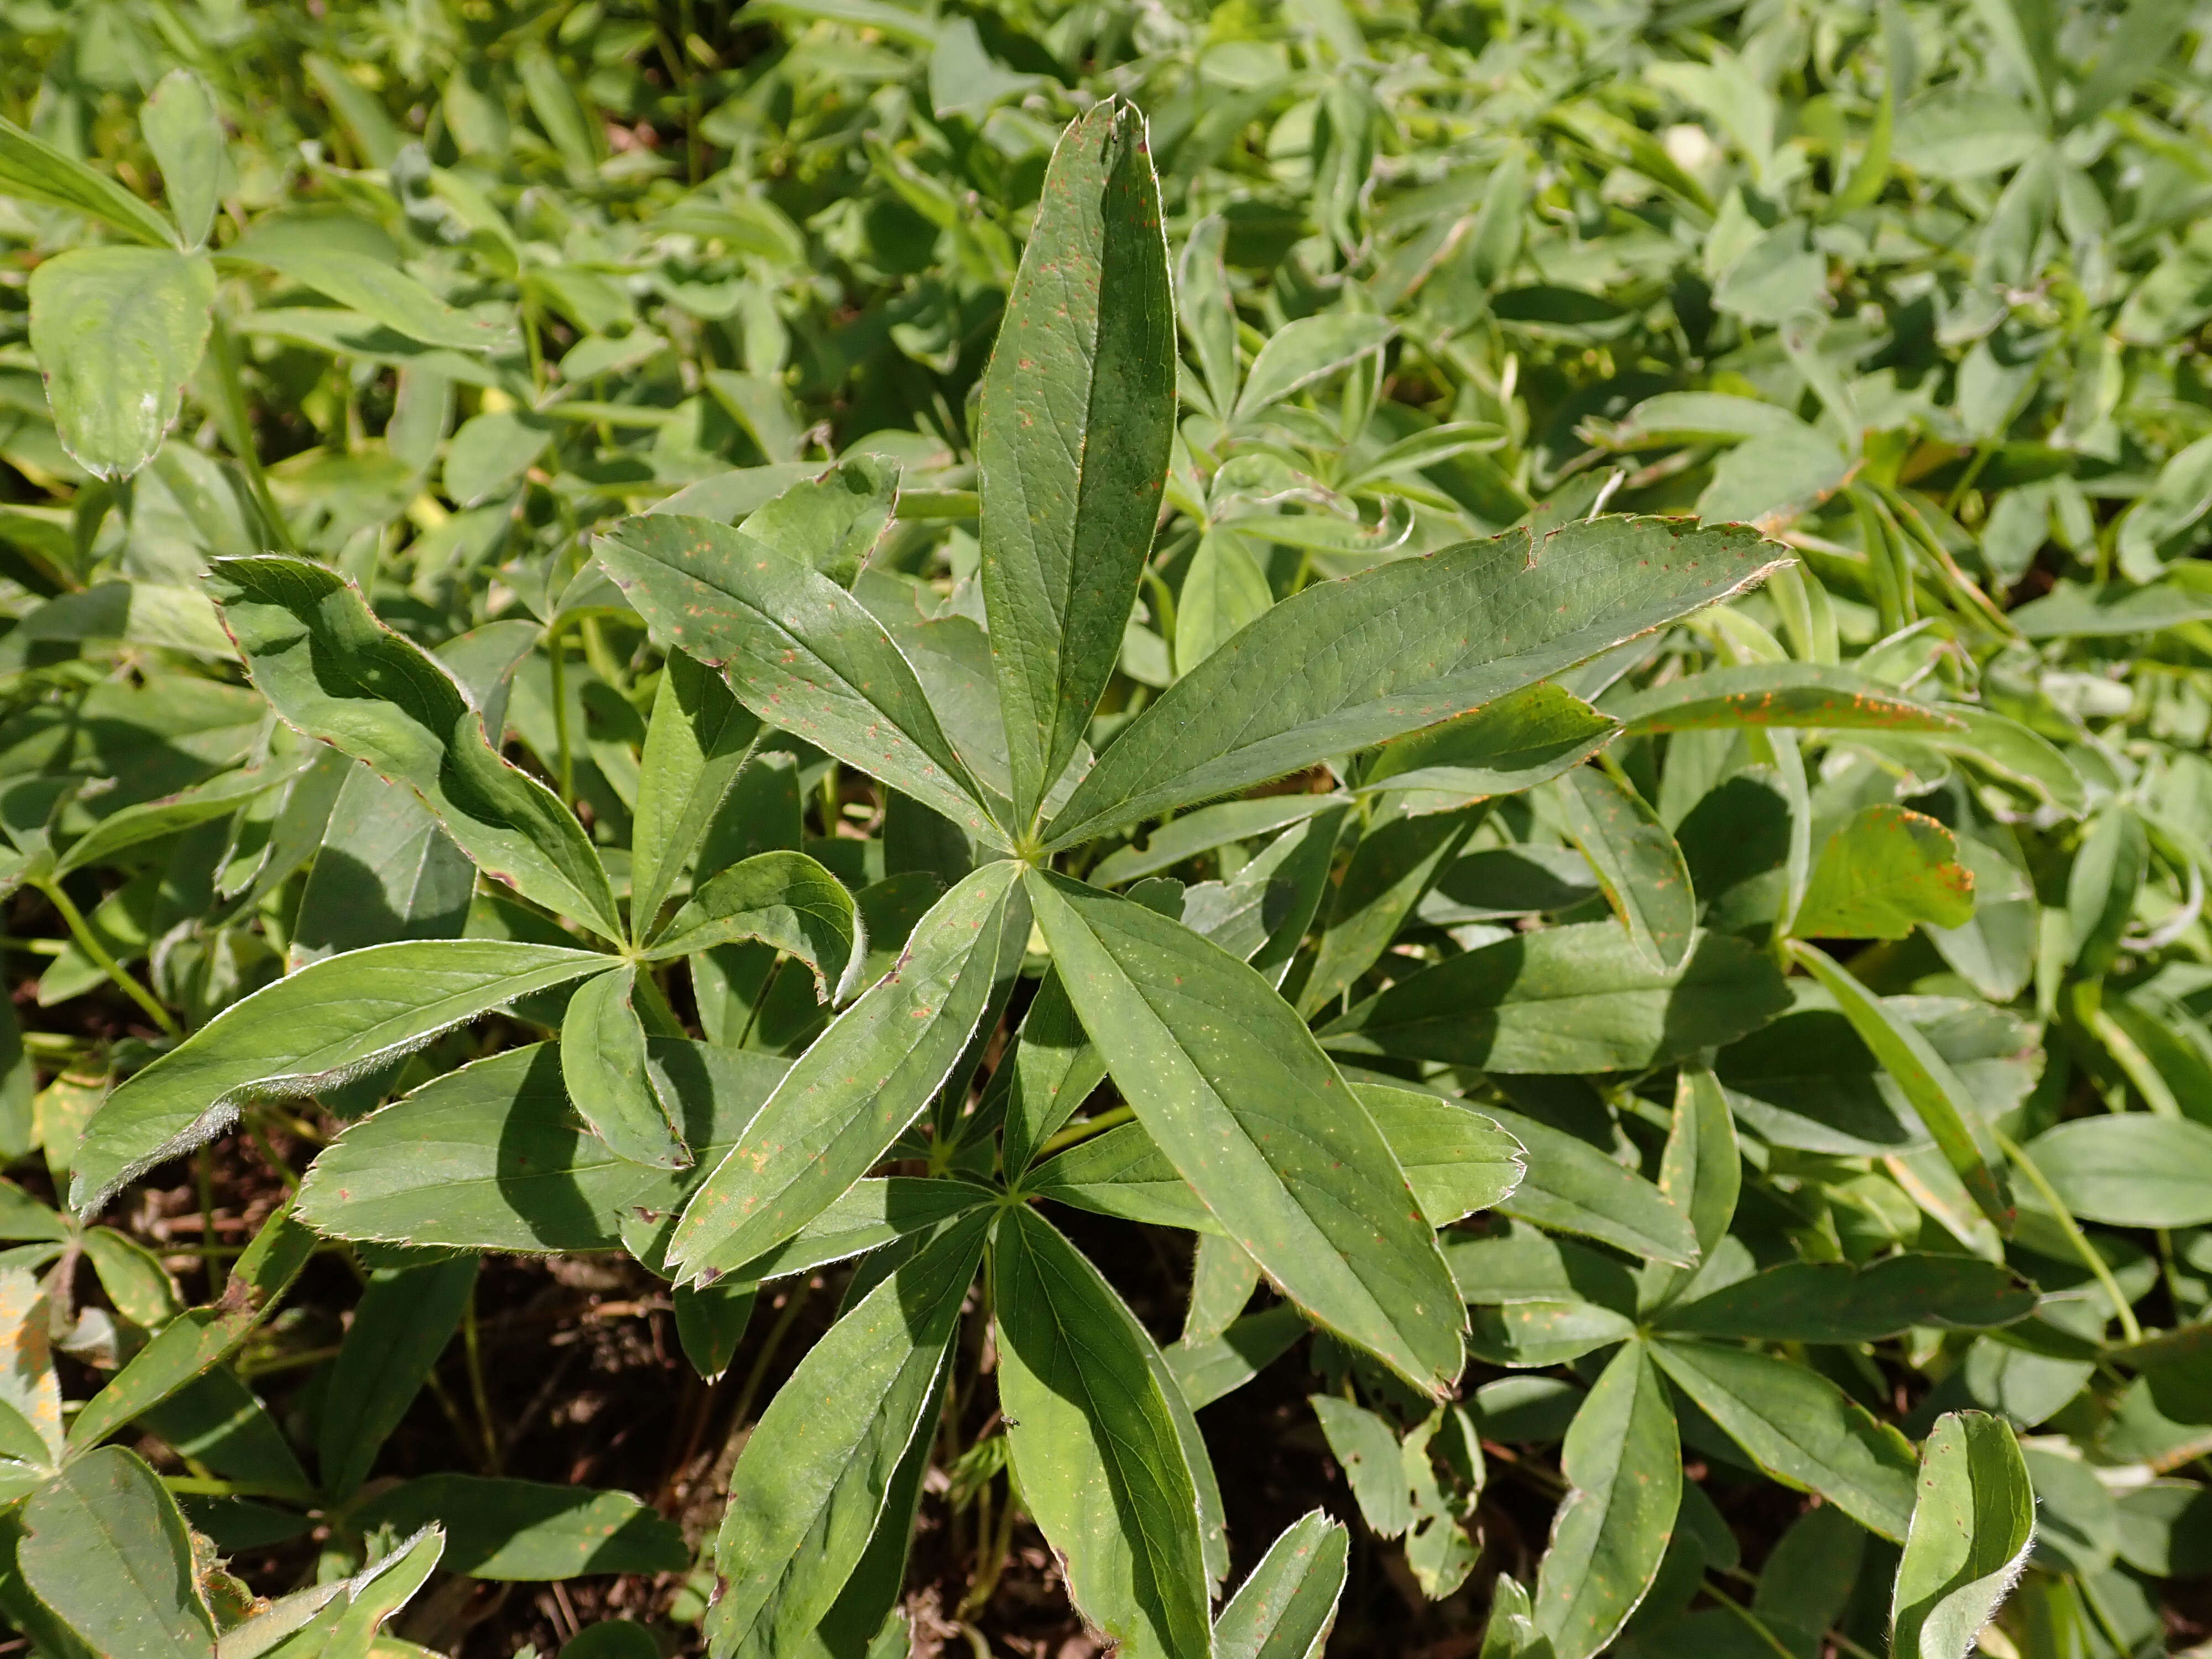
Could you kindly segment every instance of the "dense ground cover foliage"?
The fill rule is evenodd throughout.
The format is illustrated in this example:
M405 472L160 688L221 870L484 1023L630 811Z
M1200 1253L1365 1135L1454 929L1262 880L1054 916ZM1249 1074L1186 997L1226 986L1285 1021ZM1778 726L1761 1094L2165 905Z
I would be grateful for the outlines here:
M2181 3L994 4L9 0L0 19L0 809L10 1000L0 1006L0 1611L41 1654L740 1654L1859 1656L2070 1659L2187 1651L2212 1634L2212 932L2203 915L2212 799L2212 388L2206 41Z

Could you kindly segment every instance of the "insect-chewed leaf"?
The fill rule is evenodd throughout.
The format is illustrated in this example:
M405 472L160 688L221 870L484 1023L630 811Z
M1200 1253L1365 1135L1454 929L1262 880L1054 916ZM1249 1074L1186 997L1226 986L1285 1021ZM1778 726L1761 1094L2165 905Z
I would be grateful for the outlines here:
M605 870L580 823L549 789L503 758L488 738L481 714L447 667L379 621L356 588L336 570L305 559L266 555L216 561L206 581L258 688L286 721L413 788L437 814L447 833L485 872L507 882L526 896L586 924L611 940L623 936L618 909Z
M1334 1052L1434 1060L1474 1066L1496 1073L1566 1073L1637 1070L1686 1058L1703 1048L1721 1046L1759 1027L1789 1006L1788 990L1771 960L1739 939L1702 934L1680 969L1656 970L1617 924L1604 922L1545 929L1476 949L1410 975L1321 1029L1322 1042Z
M2025 1567L2035 1532L2036 1497L2012 1427L1999 1417L1970 1411L1940 1417L1922 1449L1916 1499L1893 1589L1891 1652L1898 1659L1966 1659Z
M127 478L152 459L178 415L183 385L198 366L207 339L216 285L213 270L205 256L154 248L112 246L74 249L44 261L32 273L29 285L31 337L64 447L83 467L103 479Z
M1959 861L1957 839L1936 820L1893 805L1865 806L1835 830L1820 853L1792 927L1800 937L1902 939L1919 925L1956 928L1971 919L1974 907L1974 878Z
M213 1656L216 1635L212 1617L199 1593L188 1528L173 1500L151 1469L133 1452L109 1446L76 1459L27 1500L15 1521L15 1568L23 1584L92 1654Z
M1438 1250L1389 1145L1303 1023L1255 970L1180 925L1136 902L1035 871L1027 877L1039 923L1086 1029L1148 1132L1229 1232L1310 1317L1372 1352L1421 1389L1440 1391L1459 1373L1463 1315Z
M1626 928L1632 942L1649 963L1668 971L1679 967L1688 954L1698 919L1697 898L1683 853L1656 812L1638 793L1601 769L1584 766L1563 773L1554 790L1568 834L1589 862L1613 909Z
M436 1523L447 1538L442 1566L478 1579L544 1582L594 1573L648 1573L683 1570L690 1559L678 1529L629 1493L578 1486L442 1473L406 1481L369 1499L354 1511L362 1532L385 1526L403 1537Z
M1888 685L1845 669L1816 664L1786 662L1711 668L1645 690L1618 692L1604 700L1604 711L1632 731L1667 732L1751 727L1885 731L1953 734L1966 732L1966 724L1957 714L1902 695Z
M599 559L661 642L723 670L738 699L763 720L798 735L927 804L972 833L996 840L978 786L945 736L912 667L882 626L853 596L802 560L708 520L658 514L626 520L596 544Z
M641 759L632 844L631 937L640 943L655 933L662 906L710 825L762 729L757 717L737 703L720 676L679 651L671 653L664 666Z
M1541 680L1455 719L1395 739L1380 750L1360 780L1360 789L1425 789L1474 798L1512 793L1533 787L1582 763L1620 731L1619 722L1561 686Z
M854 455L824 471L819 477L801 479L746 516L739 527L746 535L776 550L800 558L838 586L849 589L890 523L897 497L900 470L896 463L874 454Z
M1319 584L1277 605L1216 651L1139 716L1084 779L1049 826L1052 846L1066 847L1190 801L1222 794L1466 713L1756 581L1788 558L1752 532L1733 527L1698 530L1660 519L1615 519L1568 524L1536 541L1526 529L1379 566L1345 580Z
M980 1213L953 1223L882 1280L811 1349L763 1413L731 1475L730 1499L717 1540L714 1561L726 1585L709 1615L708 1637L716 1655L767 1655L786 1652L829 1611L866 1547L945 1364L963 1302L981 1254L989 1217Z
M1279 1535L1219 1614L1214 1627L1214 1659L1316 1659L1333 1625L1347 1571L1349 1535L1344 1525L1317 1509L1294 1522Z
M1792 1487L1819 1492L1875 1533L1902 1541L1911 1514L1913 1458L1910 1444L1895 1428L1881 1423L1823 1376L1792 1361L1711 1344L1662 1340L1651 1345L1654 1356L1670 1380L1700 1407L1766 1474Z
M329 957L277 981L228 1008L178 1047L129 1079L103 1101L87 1125L75 1161L70 1203L81 1214L90 1215L137 1175L220 1133L250 1098L296 1097L348 1079L426 1042L442 1031L529 994L614 967L617 959L580 949L493 940L402 941Z
M1668 1329L1716 1337L1818 1343L1854 1343L1885 1340L1915 1326L1944 1328L1989 1328L2014 1322L2033 1310L2039 1295L2035 1286L2005 1267L1964 1255L1904 1253L1859 1267L1843 1262L1786 1261L1668 1310L1662 1322Z
M1132 105L1109 97L1066 129L1049 161L1034 224L982 384L976 451L981 474L981 577L1012 764L1016 823L1029 821L1074 753L1120 655L1124 631L1151 544L1174 430L1176 368L1175 324L1159 202L1142 115Z
M1534 1601L1534 1620L1559 1659L1586 1659L1606 1647L1650 1589L1673 1534L1680 1498L1681 1459L1673 1405L1644 1342L1632 1340L1615 1355L1583 1401L1565 1439L1562 1468L1571 1487L1554 1516L1549 1547L1540 1565Z
M922 919L890 973L835 1021L790 1070L733 1149L690 1200L668 1247L672 1264L684 1276L733 1267L790 1237L871 1168L944 1085L976 1029L1007 953L1022 951L1029 932L1028 904L1017 887L1014 864L999 861L960 882Z
M741 940L761 940L805 963L813 975L818 1000L849 994L866 959L866 940L859 911L851 893L819 861L801 854L777 849L746 859L704 881L653 941L643 959L663 960Z
M594 1133L620 1156L650 1168L675 1170L690 1166L693 1157L648 1074L646 1035L633 1004L635 967L626 964L586 981L570 998L561 1026L559 1052L568 1100Z
M2212 1127L2191 1119L2136 1113L2077 1119L2059 1124L2030 1142L2027 1151L2070 1212L2085 1219L2126 1227L2189 1227L2212 1221Z
M1210 1652L1207 1583L1196 1490L1149 1337L1090 1262L1033 1209L1007 1211L995 1241L994 1286L999 1336L1001 1396L1017 1478L1047 1540L1066 1561L1071 1595L1082 1613L1132 1659L1176 1659Z

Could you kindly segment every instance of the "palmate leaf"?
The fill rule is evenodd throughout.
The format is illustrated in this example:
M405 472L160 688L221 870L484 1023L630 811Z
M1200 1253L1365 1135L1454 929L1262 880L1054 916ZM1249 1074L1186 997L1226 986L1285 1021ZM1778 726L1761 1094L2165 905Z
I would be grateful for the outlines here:
M1307 588L1243 630L1144 711L1085 776L1048 826L1048 846L1063 848L1192 801L1226 793L1463 714L1758 581L1789 556L1745 529L1688 529L1676 520L1619 519L1571 524L1538 539L1523 529Z
M615 967L617 958L568 947L457 939L375 945L313 963L232 1006L181 1044L126 1080L103 1101L87 1125L75 1159L70 1198L80 1214L93 1214L137 1175L222 1133L249 1098L297 1097L356 1077L452 1028L528 994Z
M1311 1318L1373 1353L1421 1389L1440 1393L1459 1373L1463 1315L1439 1251L1388 1143L1302 1022L1255 970L1188 929L1138 904L1039 871L1026 875L1037 919L1085 1026L1146 1128L1225 1229Z
M1032 230L983 382L975 453L981 472L981 577L1012 766L1015 824L1027 824L1074 753L1114 668L1151 543L1168 460L1175 413L1175 327L1158 184L1152 174L1143 117L1133 106L1109 98L1068 127L1050 160Z

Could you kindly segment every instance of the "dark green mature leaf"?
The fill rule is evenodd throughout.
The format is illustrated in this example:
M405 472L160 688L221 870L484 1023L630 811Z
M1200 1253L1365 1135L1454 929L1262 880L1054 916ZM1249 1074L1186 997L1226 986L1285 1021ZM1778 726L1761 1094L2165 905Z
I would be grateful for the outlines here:
M2039 1295L2034 1285L2002 1266L1966 1256L1905 1253L1856 1267L1846 1262L1788 1261L1666 1311L1661 1322L1668 1329L1715 1337L1819 1343L1856 1343L1886 1340L1917 1325L1944 1328L1986 1328L2014 1323L2033 1310Z
M1082 741L1091 714L1119 659L1124 629L1150 548L1173 433L1176 343L1166 250L1143 116L1131 105L1109 98L1068 127L1053 154L1029 240L983 381L975 452L981 472L981 575L1012 771L1014 823L1028 824Z
M1562 1449L1562 1468L1571 1486L1554 1517L1550 1544L1540 1565L1533 1605L1536 1628L1548 1637L1558 1659L1588 1659L1607 1646L1652 1586L1674 1528L1683 1475L1674 1408L1644 1342L1632 1340L1613 1358L1580 1406Z
M477 1258L465 1255L424 1267L377 1270L371 1274L331 1370L317 1429L318 1466L326 1495L341 1499L350 1495L368 1476L384 1443L404 1416L458 1327L475 1287Z
M198 1590L189 1533L174 1502L150 1468L133 1452L109 1446L79 1457L28 1498L19 1515L15 1565L24 1586L100 1659L171 1659L214 1654L216 1629Z
M1189 801L1222 794L1467 712L1757 581L1787 557L1747 530L1689 530L1665 520L1622 519L1572 524L1537 541L1525 530L1378 567L1340 581L1319 584L1279 605L1224 645L1142 713L1085 778L1048 827L1051 847L1066 847Z
M1213 1659L1317 1659L1333 1624L1347 1571L1349 1535L1344 1526L1317 1509L1295 1522L1279 1535L1217 1618L1213 1633Z
M1792 927L1801 937L1902 939L1918 925L1956 928L1972 918L1975 878L1959 861L1957 838L1934 819L1895 805L1876 805L1863 808L1835 830L1818 857Z
M1026 877L1040 925L1085 1025L1140 1121L1231 1235L1311 1318L1374 1353L1419 1387L1440 1391L1459 1370L1462 1313L1445 1267L1388 1144L1303 1024L1255 970L1179 925L1131 902L1041 872Z
M686 862L699 845L762 730L759 721L733 699L722 678L679 651L670 653L663 669L642 752L632 846L631 939L641 944L657 932L662 905L680 879Z
M1430 1224L1442 1228L1475 1212L1504 1203L1521 1185L1528 1160L1522 1146L1492 1118L1464 1103L1424 1092L1363 1082L1355 1085L1356 1095L1389 1144Z
M1711 668L1644 690L1620 692L1605 699L1603 710L1631 731L1661 732L1759 727L1957 733L1967 729L1957 715L1899 694L1893 688L1851 671L1810 663L1764 663Z
M670 1243L670 1263L683 1277L733 1267L790 1237L872 1166L944 1085L980 1022L1004 962L1022 950L1029 931L1027 902L1017 887L1014 864L991 864L956 886L924 917L890 972L837 1018L791 1069L732 1150L691 1199Z
M1526 1148L1528 1171L1514 1193L1498 1205L1504 1213L1533 1224L1595 1239L1648 1260L1687 1269L1699 1261L1699 1244L1689 1217L1658 1188L1605 1155L1587 1141L1521 1114L1492 1105L1484 1110ZM1362 1080L1362 1094L1372 1085Z
M783 1653L827 1613L869 1543L908 1448L923 1428L923 1409L935 1395L963 1300L982 1252L988 1217L981 1214L952 1224L881 1281L814 1346L763 1415L731 1477L731 1498L715 1545L715 1564L726 1586L709 1615L709 1638L717 1654Z
M1031 1209L1006 1211L994 1244L994 1292L1000 1347L1000 1388L1014 1467L1024 1499L1066 1568L1071 1596L1085 1618L1131 1657L1208 1653L1211 1630L1197 1493L1149 1338L1090 1262Z
M299 1097L355 1077L454 1026L528 994L616 966L616 958L561 946L466 939L395 943L326 958L273 983L228 1009L181 1045L124 1082L95 1110L76 1154L70 1199L80 1214L94 1213L137 1175L222 1133L250 1098Z
M157 248L112 247L74 249L42 262L30 276L31 335L62 441L72 458L99 478L127 478L152 459L178 415L182 386L198 365L207 338L216 282L207 258Z
M1818 1492L1874 1532L1902 1541L1911 1517L1914 1460L1909 1443L1817 1373L1788 1360L1710 1344L1660 1340L1651 1349L1662 1370L1767 1474L1791 1487Z
M143 242L161 249L177 245L177 231L160 213L104 174L10 122L0 118L0 191L20 199L64 207L95 217Z
M618 1156L649 1168L679 1170L693 1161L672 1112L648 1076L646 1036L632 1002L637 970L628 963L587 981L571 995L561 1025L559 1055L568 1099L587 1126Z
M1554 1073L1632 1070L1686 1058L1704 1048L1721 1046L1760 1026L1788 1006L1788 994L1771 960L1735 938L1709 933L1699 937L1680 969L1659 972L1647 963L1620 926L1608 922L1541 930L1481 947L1412 975L1321 1029L1321 1039L1332 1051L1450 1061L1500 1073Z
M1121 848L1103 859L1088 873L1091 883L1101 886L1118 886L1167 869L1190 858L1231 842L1272 834L1350 802L1347 795L1333 793L1278 795L1224 802L1195 810L1155 829L1141 844Z
M406 1481L368 1500L354 1511L356 1524L365 1531L382 1525L405 1537L436 1523L447 1537L442 1566L478 1579L543 1582L598 1573L647 1573L681 1571L690 1560L679 1530L629 1493L446 1472Z
M1915 1504L1894 1587L1892 1613L1893 1653L1908 1659L1965 1659L2026 1566L2035 1530L2036 1498L2012 1429L2002 1418L1970 1411L1939 1418L1923 1449Z
M1312 964L1299 997L1300 1010L1308 1013L1339 998L1381 957L1441 870L1455 859L1475 825L1474 814L1442 814L1383 818L1380 812L1355 845L1352 861L1336 884Z
M1589 861L1609 902L1639 954L1662 971L1678 969L1687 956L1698 921L1698 901L1683 854L1664 823L1641 797L1602 769L1584 766L1563 773L1554 792L1567 833Z
M1038 1150L1060 1128L1106 1076L1106 1063L1085 1033L1056 970L1042 980L1020 1029L1017 1046L992 1081L1006 1079L1003 1110L1002 1165L1009 1177L1018 1176L1032 1162Z
M911 667L880 624L849 593L802 561L710 520L659 514L626 520L597 544L599 558L662 642L724 671L740 702L760 718L811 742L923 802L977 836L1002 841L983 806L981 792L942 729Z
M1728 1235L1742 1187L1742 1161L1729 1101L1712 1072L1703 1066L1685 1067L1677 1077L1673 1120L1662 1154L1659 1184L1663 1195L1690 1221L1701 1259L1708 1258ZM1645 1273L1638 1300L1644 1308L1662 1306L1686 1286L1692 1275L1680 1267L1657 1267Z
M2130 1113L2078 1119L2057 1125L2038 1137L2025 1148L2071 1212L2085 1219L2126 1227L2186 1227L2212 1223L2212 1127L2190 1119Z
M642 955L645 961L665 960L739 940L761 940L805 963L814 976L817 1000L849 995L864 966L868 941L852 893L816 860L798 853L779 850L756 854L709 878L656 935Z
M445 666L380 622L356 587L337 571L307 560L270 555L216 561L207 581L258 687L288 722L413 788L438 816L444 829L481 868L532 900L617 940L623 933L611 886L583 828L548 788L504 759L489 740L480 713Z

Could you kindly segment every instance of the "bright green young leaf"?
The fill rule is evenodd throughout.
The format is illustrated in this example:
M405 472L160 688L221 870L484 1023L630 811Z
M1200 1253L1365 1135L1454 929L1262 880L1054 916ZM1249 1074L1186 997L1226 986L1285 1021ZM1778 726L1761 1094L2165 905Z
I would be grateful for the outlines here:
M1615 721L1560 685L1542 681L1505 695L1467 714L1407 735L1384 746L1359 781L1363 792L1381 787L1428 790L1473 798L1514 793L1534 786L1580 764L1611 740L1620 728Z
M1216 413L1227 411L1234 404L1240 379L1237 334L1237 313L1224 262L1228 226L1224 216L1214 213L1194 224L1177 262L1175 295L1178 322L1194 352Z
M1326 378L1386 344L1397 332L1395 325L1381 317L1340 312L1296 319L1275 332L1258 353L1235 404L1234 418L1247 420L1309 385Z
M1464 1103L1423 1092L1362 1081L1354 1087L1358 1098L1388 1142L1430 1224L1442 1228L1470 1214L1504 1203L1520 1186L1526 1173L1526 1154L1521 1144L1493 1119Z
M792 1068L747 1128L743 1141L717 1166L687 1206L670 1246L670 1262L684 1278L735 1267L789 1237L868 1170L942 1088L974 1033L1009 953L1021 952L1029 931L1028 904L1017 888L1014 864L991 864L956 886L921 921L890 973L844 1012Z
M331 1370L317 1435L318 1467L325 1492L339 1499L349 1496L366 1480L385 1441L401 1421L459 1324L475 1286L477 1264L474 1255L465 1255L426 1267L376 1270L368 1281Z
M1213 1637L1214 1659L1317 1659L1333 1625L1347 1572L1349 1535L1343 1525L1317 1509L1295 1522L1280 1534L1216 1619Z
M994 837L972 775L945 736L911 667L881 626L851 595L804 562L709 520L664 514L628 520L598 544L599 559L662 641L725 672L739 700L762 719L809 740L945 814L971 833Z
M1075 751L1121 653L1122 635L1150 547L1174 428L1175 323L1159 199L1143 117L1133 106L1109 98L1069 127L1052 155L1030 235L982 384L975 454L981 475L981 578L1012 770L1014 824L1028 825Z
M1663 822L1639 795L1601 768L1583 766L1563 773L1553 789L1567 833L1590 863L1608 902L1627 931L1632 944L1648 963L1665 971L1679 968L1688 955L1698 918L1698 902L1684 855Z
M161 78L140 109L140 125L161 171L164 197L187 247L198 248L207 241L219 203L225 164L223 132L206 84L188 70L173 70Z
M1789 951L1832 997L1864 1045L1888 1072L1984 1215L2002 1231L2010 1226L2012 1211L1999 1163L1989 1145L1990 1131L1983 1112L1941 1054L1919 1029L1898 1017L1843 967L1814 946L1792 940Z
M634 1006L635 969L628 963L588 980L571 995L561 1026L559 1049L563 1080L570 1103L587 1126L620 1157L650 1168L673 1170L687 1168L693 1159L671 1109L657 1092L648 1072L646 1035Z
M1549 1638L1558 1659L1587 1659L1606 1649L1651 1587L1674 1528L1683 1474L1673 1405L1645 1344L1631 1340L1613 1356L1579 1407L1563 1448L1562 1468L1571 1488L1555 1515L1550 1542L1539 1567L1533 1607L1536 1628Z
M191 1540L183 1517L153 1471L133 1452L109 1446L77 1458L27 1501L15 1522L21 1529L14 1562L24 1586L93 1653L115 1659L168 1659L214 1655L216 1630L196 1579Z
M1923 1449L1913 1513L1894 1587L1892 1613L1892 1653L1899 1659L1966 1659L2024 1570L2036 1530L2036 1496L2012 1429L2002 1418L1978 1412L1948 1413L1938 1419Z
M1317 584L1267 612L1146 709L1087 775L1049 825L1052 847L1067 847L1187 802L1223 794L1468 712L1754 582L1785 560L1753 533L1735 529L1685 530L1661 520L1606 520L1566 526L1539 542L1524 530L1381 566L1341 581Z
M742 860L707 879L653 939L642 959L666 960L740 940L759 940L804 963L813 976L817 999L824 1002L851 994L864 965L867 945L864 924L851 893L817 860L798 852L770 851Z
M1440 1390L1458 1372L1461 1313L1441 1257L1388 1145L1303 1024L1256 972L1182 927L1135 903L1058 878L1032 872L1027 880L1040 926L1087 1031L1147 1130L1230 1233L1312 1318L1372 1352L1420 1388Z
M1894 1540L1904 1539L1912 1509L1913 1456L1909 1443L1895 1428L1880 1422L1820 1375L1789 1360L1711 1344L1661 1340L1651 1352L1668 1379L1698 1405L1768 1474L1792 1488L1818 1492L1876 1534Z
M872 1289L812 1349L763 1414L731 1476L732 1499L717 1538L714 1561L726 1587L710 1613L709 1639L718 1654L769 1655L784 1651L827 1612L866 1548L905 1451L922 1426L922 1408L934 1395L963 1300L981 1254L988 1220L980 1215L951 1225Z
M1932 817L1893 805L1878 805L1863 808L1834 832L1821 850L1792 927L1800 937L1902 939L1918 925L1956 928L1970 920L1974 911L1974 878L1959 861L1957 839Z
M1085 1618L1129 1656L1204 1656L1210 1651L1211 1625L1196 1488L1145 1333L1095 1267L1032 1209L1006 1211L994 1242L994 1295L999 1337L1000 1395L1016 1474L1044 1535L1066 1565L1071 1596Z
M611 884L582 827L550 790L502 757L489 739L482 715L447 668L377 619L358 590L334 569L301 559L265 556L218 561L207 581L258 687L288 722L411 787L437 815L444 830L486 873L508 883L525 896L591 927L611 940L623 934Z
M2059 1124L2031 1141L2025 1149L2072 1213L2084 1219L2125 1227L2191 1227L2212 1222L2212 1127L2197 1121L2137 1113L2080 1118Z
M216 282L206 257L158 248L109 247L73 249L40 263L30 277L30 336L64 446L77 462L100 478L127 478L151 460L178 416L182 387L200 362L208 336Z
M1481 947L1407 976L1321 1029L1322 1042L1334 1053L1425 1059L1474 1066L1492 1072L1552 1073L1635 1070L1686 1058L1704 1048L1721 1046L1759 1028L1788 1006L1787 990L1770 960L1735 938L1702 934L1680 969L1651 969L1620 926L1607 922L1546 929Z
M177 232L161 215L112 179L10 122L0 119L0 192L24 200L64 207L95 217L143 242L161 249L177 246Z
M1241 534L1233 530L1216 526L1201 536L1178 595L1174 645L1176 673L1187 676L1216 648L1273 606L1274 597L1264 569Z
M138 1174L222 1133L248 1099L301 1096L345 1080L429 1041L439 1033L527 994L616 966L616 958L565 947L484 940L441 940L379 945L312 964L234 1005L180 1045L128 1079L104 1100L88 1124L76 1156L70 1203L82 1214L91 1215Z
M808 563L836 585L849 589L889 526L898 495L899 466L878 456L863 454L847 459L815 477L800 480L745 517L739 527L746 536Z
M223 261L257 266L318 292L410 339L461 351L501 351L512 346L514 336L511 323L489 321L450 307L419 282L393 266L340 246L319 244L295 234L270 235L252 231L219 251Z

